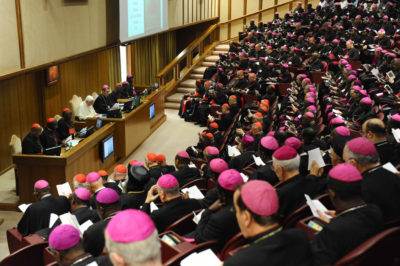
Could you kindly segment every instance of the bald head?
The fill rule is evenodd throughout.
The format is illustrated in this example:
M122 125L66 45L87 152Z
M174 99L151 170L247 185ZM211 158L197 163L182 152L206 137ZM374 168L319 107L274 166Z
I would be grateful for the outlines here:
M370 140L375 143L386 139L386 128L384 123L382 120L375 118L366 121L362 126L362 132L363 136L364 136Z

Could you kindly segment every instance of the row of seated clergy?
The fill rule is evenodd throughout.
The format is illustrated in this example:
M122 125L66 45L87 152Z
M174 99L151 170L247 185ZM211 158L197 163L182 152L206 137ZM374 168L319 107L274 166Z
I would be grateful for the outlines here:
M43 129L39 123L35 123L31 126L31 130L23 140L22 143L22 154L43 154L44 150L55 146L63 144L65 139L72 135L73 137L75 134L75 129L74 124L72 121L72 111L68 108L64 108L62 118L58 121L53 118L48 118L46 127Z

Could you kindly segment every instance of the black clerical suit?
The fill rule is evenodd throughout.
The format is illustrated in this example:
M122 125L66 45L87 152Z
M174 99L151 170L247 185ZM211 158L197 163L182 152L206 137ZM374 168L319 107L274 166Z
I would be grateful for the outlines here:
M247 166L254 162L253 155L255 155L255 152L251 151L247 151L231 159L228 164L229 165L229 169L235 169L239 171L240 171Z
M302 230L298 229L287 229L282 232L280 227L276 227L248 240L250 244L245 246L224 262L224 266L244 266L242 265L261 266L268 265L303 266L312 265L312 256L308 238Z
M104 188L106 187L102 187L102 188L96 191L95 192L91 197L89 201L89 206L93 208L91 209L97 209L96 198L97 195L99 191L103 189Z
M396 151L392 144L390 144L387 140L383 140L383 141L376 142L375 145L376 148L380 158L380 162L382 165L388 163L386 162L391 162L394 166L398 165L400 162Z
M218 189L219 188L215 187L211 189L210 189L206 192L205 197L200 201L201 207L205 209L211 206L214 202L218 200Z
M144 212L148 213L154 222L158 231L158 233L162 233L167 227L177 220L190 213L201 208L199 201L194 199L183 199L179 197L164 203L164 205L157 210L150 212L150 204L147 203L143 204L142 209Z
M332 265L359 245L371 237L383 230L383 218L381 210L377 206L372 204L373 205L362 205L347 209L339 213L337 217L331 220L316 237L312 244L313 254L314 252L315 265Z
M110 108L111 108L113 104L113 100L108 96L106 96L102 94L100 94L96 99L93 105L94 110L95 108L96 113L105 114L106 114L109 109Z
M387 170L380 166L378 166L367 171L362 174L363 179L362 182L362 192L363 198L365 202L378 205L381 209L383 213L385 222L391 221L395 220L400 219L400 177L393 173Z
M92 225L84 232L83 237L84 247L85 251L96 257L100 255L104 249L105 245L104 231L109 222L115 214L114 215L106 218Z
M43 148L44 149L54 147L60 144L59 138L56 130L52 130L47 127L45 127L40 137L40 141Z
M179 183L179 186L182 186L190 181L194 180L195 179L200 178L200 173L198 169L187 166L183 166L176 171L171 173L177 179Z
M34 233L41 229L49 227L50 215L52 213L59 215L66 213L70 210L70 202L66 197L62 196L55 197L49 194L42 197L38 202L32 203L26 210L18 224L18 231L24 236Z
M260 167L256 169L256 171L251 174L249 178L249 180L263 180L269 182L272 186L278 183L279 181L278 177L276 175L275 171L274 171L272 166L272 162L270 161L271 162L267 162L266 165Z
M63 118L62 118L58 121L58 125L57 132L60 139L60 140L64 140L65 139L71 135L75 134L75 130L74 126L72 122L68 122Z
M142 191L129 191L128 193L121 195L121 208L122 210L129 209L140 209L140 208L144 203L147 195L146 194L144 190Z
M25 154L40 154L43 152L43 148L40 142L40 138L39 137L37 138L33 136L30 133L23 139L22 144L22 153Z
M201 219L196 228L195 240L197 244L208 241L217 240L219 249L222 249L227 242L240 231L235 215L231 210L233 206L230 204L223 207L223 208L218 211L212 211L207 209L202 213Z

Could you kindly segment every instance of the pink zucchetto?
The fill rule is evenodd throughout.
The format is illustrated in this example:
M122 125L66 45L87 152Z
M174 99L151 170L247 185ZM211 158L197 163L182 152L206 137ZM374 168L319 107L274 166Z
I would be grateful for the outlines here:
M317 112L317 109L315 105L312 105L308 106L308 109L315 112L316 110Z
M393 115L392 114L391 119L393 119L395 121L400 122L400 115L397 113Z
M314 118L316 116L311 112L306 112L305 115L306 116L310 118Z
M361 90L359 91L361 95L362 94L364 96L368 96L368 94L366 90Z
M315 98L315 92L311 91L310 90L309 95L313 98Z
M252 180L243 185L241 192L241 197L243 202L248 209L252 212L257 215L264 216L269 216L276 213L279 207L279 200L276 191L268 182L260 180Z
M275 135L275 131L269 131L267 135L268 136L274 137L273 136Z
M362 180L362 176L358 170L353 165L346 163L342 163L333 167L329 172L329 177L336 180L344 182L357 182Z
M128 209L119 212L113 217L107 225L106 229L107 233L111 240L118 243L129 243L141 241L146 239L152 235L156 229L154 223L147 213L142 211L133 209ZM134 228L134 230L131 229Z
M347 127L343 126L338 126L340 127L335 128L336 131L339 135L344 136L350 136L350 131Z
M228 165L225 160L218 158L217 158L210 161L210 168L213 172L217 173L221 173L229 168Z
M350 151L361 155L373 155L377 153L377 151L375 146L373 142L366 138L362 137L358 137L351 140L347 143L347 146Z
M90 199L90 193L88 189L80 187L80 188L75 189L74 193L75 193L76 196L80 199L84 201L89 201Z
M109 188L105 188L101 190L100 190L96 196L96 201L99 203L104 204L108 204L115 203L119 200L119 196L117 192L113 189Z
M218 148L217 148L213 146L209 146L205 148L205 151L210 155L219 155L219 151Z
M335 125L344 123L344 120L340 117L336 117L332 119L331 122L331 123Z
M104 90L109 88L109 86L107 85L103 85L102 89Z
M178 186L179 184L177 180L174 175L168 174L164 174L166 175L163 175L158 179L157 184L160 187L164 189L172 188Z
M48 241L49 241L49 245L55 250L66 250L70 249L74 247L79 243L80 239L80 233L76 228L71 225L67 224L61 224L63 225L56 226L52 232L50 233Z
M178 156L182 158L185 158L190 159L190 157L188 153L185 151L183 150L179 152L178 151L177 156Z
M371 105L372 103L372 102L371 98L367 97L365 97L361 99L361 102L365 103L363 104Z
M273 153L273 157L278 160L289 160L295 158L298 154L296 150L292 147L287 145L284 145L278 149Z
M307 102L311 103L315 103L315 99L311 97L309 97L305 99Z
M99 174L96 172L91 172L87 175L86 180L88 183L92 183L97 181L101 178L100 174Z
M289 146L297 150L302 146L301 140L296 137L290 137L285 140L285 145Z
M248 134L246 134L242 137L241 141L243 145L247 147L248 146L249 146L253 145L254 141L254 137Z
M34 187L36 189L42 189L49 186L49 183L45 180L39 180L35 182Z
M244 181L242 177L238 171L233 169L229 169L224 171L219 175L218 180L218 184L223 188L226 190L230 191L234 191L237 185L242 184Z
M275 150L279 148L279 144L276 139L272 136L265 136L267 137L263 137L260 142L261 146L265 148L266 149L271 150Z
M355 85L351 88L354 90L359 91L361 90L361 87L357 85Z

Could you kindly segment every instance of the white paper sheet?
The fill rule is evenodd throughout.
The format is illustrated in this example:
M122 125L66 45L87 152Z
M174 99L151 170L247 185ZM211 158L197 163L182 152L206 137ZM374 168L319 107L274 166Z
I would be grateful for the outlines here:
M187 165L191 168L197 168L195 164L192 162L189 163L191 164Z
M158 209L157 205L153 202L151 202L150 205L150 210L151 214L153 211L158 210Z
M328 211L327 210L327 208L318 200L313 200L308 196L310 195L304 194L305 196L307 205L309 206L312 212L313 216L317 217L321 217L318 214L317 210L321 211L323 213L330 219L332 219L332 217L324 212Z
M80 225L79 228L82 234L84 234L85 231L92 225L93 225L93 222L91 220L87 220L87 221Z
M49 228L52 228L55 222L58 220L59 216L57 214L51 213L50 215Z
M228 145L227 148L228 146L228 156L230 157L235 156L235 157L240 155L241 154L239 150L238 150L236 146L232 146Z
M308 170L310 170L311 166L313 160L315 160L320 168L324 167L325 165L325 163L321 154L321 152L319 148L318 148L308 151L309 158L308 159Z
M242 177L245 183L248 181L249 177L243 173L240 173L240 174Z
M183 188L181 191L184 193L188 192L189 196L189 198L193 199L197 199L199 200L204 199L204 195L202 193L196 185L186 188Z
M183 266L205 266L203 265L212 266L220 266L222 262L221 262L211 249L208 249L197 254L196 252L190 255L181 261L180 265Z
M253 156L254 162L255 162L257 166L264 166L265 164L260 157L258 157L254 155Z
M33 203L28 203L30 204L22 204L17 207L22 211L20 212L25 213L26 209Z
M201 212L196 215L195 211L194 213L193 211L194 216L193 218L193 222L197 224L200 222L201 218L202 215L205 210L203 209Z
M72 190L69 183L67 182L65 182L65 183L57 185L56 186L59 196L63 196L67 197L72 194Z
M382 166L382 167L387 170L395 174L397 174L400 172L393 166L394 165L390 162L387 163Z
M393 129L392 127L392 133L397 143L400 143L400 129Z
M68 212L68 213L63 214L59 216L60 219L62 224L68 224L74 227L80 231L81 236L82 238L82 232L80 230L80 226L78 221L75 215L72 214Z

